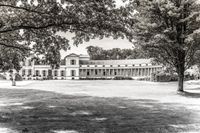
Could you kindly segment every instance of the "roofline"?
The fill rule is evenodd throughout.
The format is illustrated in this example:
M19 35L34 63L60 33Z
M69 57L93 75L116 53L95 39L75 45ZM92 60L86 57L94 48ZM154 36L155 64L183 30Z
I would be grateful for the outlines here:
M71 55L75 55L76 57L80 57L80 55L74 53L70 53L72 54L67 54L69 55L65 56L65 58L70 56Z

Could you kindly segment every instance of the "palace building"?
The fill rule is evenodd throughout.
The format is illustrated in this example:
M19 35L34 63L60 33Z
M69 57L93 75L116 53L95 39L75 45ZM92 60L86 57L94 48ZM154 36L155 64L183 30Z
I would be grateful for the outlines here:
M30 61L28 58L23 64L23 66L19 73L24 79L87 79L91 78L102 79L110 78L109 79L117 77L129 77L134 79L141 78L150 78L151 74L155 72L163 70L163 66L151 62L151 59L137 59L115 60L90 60L90 57L86 55L78 55L73 53L68 55L67 55L63 61L62 61L60 66L59 69L52 69L50 65L47 65L37 64L33 61Z

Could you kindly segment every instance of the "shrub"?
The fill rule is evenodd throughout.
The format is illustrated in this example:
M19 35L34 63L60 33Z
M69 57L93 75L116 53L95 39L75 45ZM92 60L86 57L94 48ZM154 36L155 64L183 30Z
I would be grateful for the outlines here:
M164 82L177 81L178 80L178 76L174 74L165 73L161 72L163 73L155 73L151 75L151 80L153 81L160 82Z
M6 80L6 76L2 74L0 74L0 80Z
M15 80L18 81L22 81L23 79L21 75L17 74L15 76Z
M53 78L53 76L52 75L48 75L47 78L48 80L52 80Z
M113 80L132 80L132 78L130 77L126 77L116 76L118 77L114 77Z
M23 77L21 75L17 74L15 76L15 81L22 81L23 79ZM11 75L9 76L11 76L10 80L13 80Z

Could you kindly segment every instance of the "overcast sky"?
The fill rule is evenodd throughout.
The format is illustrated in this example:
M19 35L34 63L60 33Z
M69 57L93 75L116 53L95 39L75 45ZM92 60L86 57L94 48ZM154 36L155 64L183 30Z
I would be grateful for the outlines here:
M133 45L127 40L125 39L120 39L114 40L111 38L105 38L100 40L98 39L91 40L88 42L84 42L84 43L79 45L78 47L74 46L71 46L71 50L66 51L68 52L63 52L62 50L61 54L62 52L62 57L64 57L69 54L71 53L82 54L87 54L86 47L91 45L96 46L97 46L101 47L105 49L118 48L132 48ZM71 39L69 38L73 36L68 33L62 35L69 39ZM123 4L121 0L116 0L117 5L120 6Z

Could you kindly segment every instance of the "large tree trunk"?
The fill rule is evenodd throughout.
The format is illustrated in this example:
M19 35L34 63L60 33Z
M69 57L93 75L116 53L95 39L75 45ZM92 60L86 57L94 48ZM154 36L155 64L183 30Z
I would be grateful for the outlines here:
M16 82L14 78L12 81L12 86L16 86Z
M12 86L16 86L15 74L12 74Z
M183 86L184 80L184 75L180 74L178 76L178 92L183 92L184 90L184 84Z
M184 72L185 70L184 65L180 65L178 69L178 92L183 92L184 90Z

